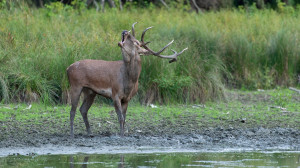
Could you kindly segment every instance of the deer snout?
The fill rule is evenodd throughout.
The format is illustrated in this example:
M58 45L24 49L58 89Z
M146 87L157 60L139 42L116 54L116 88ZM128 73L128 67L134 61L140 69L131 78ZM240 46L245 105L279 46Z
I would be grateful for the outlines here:
M126 30L125 29L122 33L122 42L123 44L126 38L129 34L130 33Z

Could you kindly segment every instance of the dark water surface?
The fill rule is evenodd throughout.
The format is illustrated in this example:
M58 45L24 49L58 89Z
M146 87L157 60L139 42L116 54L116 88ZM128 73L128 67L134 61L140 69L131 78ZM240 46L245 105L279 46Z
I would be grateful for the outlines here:
M63 167L77 168L119 167L149 168L156 167L166 168L187 167L285 167L300 168L300 152L285 152L280 151L276 152L217 152L183 153L151 153L129 154L87 154L65 155L39 155L29 156L13 155L0 158L0 167L17 167L40 168L65 168Z

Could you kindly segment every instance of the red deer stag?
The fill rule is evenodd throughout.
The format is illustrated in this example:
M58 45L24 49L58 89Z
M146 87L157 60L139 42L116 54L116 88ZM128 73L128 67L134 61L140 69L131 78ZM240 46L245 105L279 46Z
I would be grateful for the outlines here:
M85 123L86 129L89 136L91 135L91 131L87 115L89 109L93 103L94 99L97 94L112 99L114 104L115 110L117 114L120 126L120 135L124 136L124 127L128 103L137 92L138 88L138 81L141 71L141 60L140 55L154 55L163 58L171 59L169 63L176 61L178 55L182 54L187 48L178 53L173 50L174 54L168 56L160 55L173 41L168 44L157 53L152 50L146 45L150 42L144 43L144 33L152 27L145 29L142 34L141 41L139 41L135 38L134 23L132 26L132 32L128 31L122 31L122 41L117 44L120 46L122 52L123 60L117 61L92 60L88 59L75 62L67 68L67 73L70 85L71 110L70 111L70 134L73 139L74 135L74 128L73 126L75 114L81 93L85 95L80 110L82 116Z

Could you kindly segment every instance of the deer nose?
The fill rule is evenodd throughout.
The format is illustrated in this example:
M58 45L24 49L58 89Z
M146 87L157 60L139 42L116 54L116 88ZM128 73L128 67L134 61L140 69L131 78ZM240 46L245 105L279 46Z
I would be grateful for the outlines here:
M127 35L128 33L127 29L126 31L125 29L122 33L122 35Z
M126 30L125 29L122 33L122 42L126 41L125 40L125 34L126 36L130 33Z

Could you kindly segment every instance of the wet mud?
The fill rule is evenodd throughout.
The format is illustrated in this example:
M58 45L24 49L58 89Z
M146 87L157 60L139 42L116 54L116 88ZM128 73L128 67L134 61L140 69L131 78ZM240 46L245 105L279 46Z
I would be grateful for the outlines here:
M85 153L125 153L156 152L181 152L204 151L245 150L287 150L300 151L300 132L298 129L288 128L276 128L268 129L259 127L257 128L242 128L244 129L230 128L226 129L222 128L209 128L200 130L196 133L183 134L155 135L133 134L122 137L118 135L97 135L93 137L89 137L85 135L76 135L74 139L71 139L68 135L56 133L47 135L45 134L34 133L12 137L1 141L0 144L0 155L5 156L15 154L29 155L32 154L62 154Z

